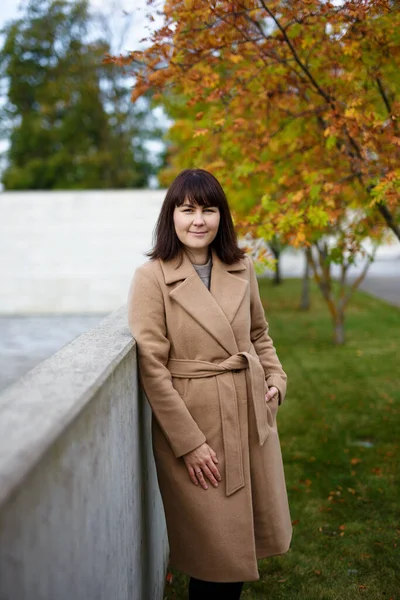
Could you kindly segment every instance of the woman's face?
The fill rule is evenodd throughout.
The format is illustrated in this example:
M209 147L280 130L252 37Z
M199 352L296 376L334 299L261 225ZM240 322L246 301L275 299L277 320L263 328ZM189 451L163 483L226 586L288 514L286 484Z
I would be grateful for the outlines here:
M220 221L220 213L218 207L200 206L196 204L192 204L189 200L185 199L184 203L180 206L175 206L173 217L176 234L181 242L189 249L194 251L206 248L216 237Z

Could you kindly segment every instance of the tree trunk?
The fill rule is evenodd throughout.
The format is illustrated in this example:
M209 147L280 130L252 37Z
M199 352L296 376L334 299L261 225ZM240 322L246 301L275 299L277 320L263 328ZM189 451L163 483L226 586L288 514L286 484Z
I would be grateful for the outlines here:
M334 341L335 345L344 345L345 341L344 312L338 311L335 316L333 320L334 328Z
M302 289L300 305L300 310L309 310L310 306L310 264L307 251L306 250L304 254L305 258L305 265L303 277L302 282Z
M276 236L269 242L269 247L276 261L275 268L273 283L278 286L282 282L281 275L281 270L280 259L282 248L283 247Z
M274 278L274 284L277 285L281 284L282 280L281 278L280 261L280 252L274 253L274 255L276 259L275 269Z

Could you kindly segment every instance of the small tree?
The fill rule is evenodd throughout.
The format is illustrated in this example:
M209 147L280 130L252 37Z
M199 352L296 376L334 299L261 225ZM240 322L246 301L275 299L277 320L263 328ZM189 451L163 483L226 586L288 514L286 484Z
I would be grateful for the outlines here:
M321 220L318 229L310 216L318 216L317 201L309 207L310 213L301 212L300 216L292 217L298 219L298 226L302 228L303 235L302 246L305 250L307 266L311 271L326 302L332 320L335 344L343 344L345 340L345 312L354 292L365 278L368 268L373 260L383 234L374 209L369 209L369 216L363 208L351 208L350 199L336 197L331 207L337 219ZM260 203L254 207L250 216L239 223L240 230L248 230L254 238L268 236L269 224L266 230L264 224L269 222L269 215L277 212L276 204L281 205L285 202L293 204L293 198L289 197L283 200L272 199L270 195L265 195ZM281 235L288 243L292 243L294 235L282 219ZM360 273L349 285L348 275L351 267L360 263L364 263ZM340 271L337 281L332 267ZM372 247L372 251L367 252L368 245ZM314 214L313 207L317 210Z

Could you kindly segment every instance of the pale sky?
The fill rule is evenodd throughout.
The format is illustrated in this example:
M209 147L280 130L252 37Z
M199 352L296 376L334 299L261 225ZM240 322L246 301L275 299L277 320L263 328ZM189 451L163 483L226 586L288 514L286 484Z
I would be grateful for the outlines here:
M127 47L121 50L127 50L138 49L138 44L139 40L149 35L149 30L147 29L151 24L152 28L160 25L162 21L156 13L157 8L147 6L146 0L90 0L90 3L94 9L99 9L107 15L113 15L113 29L118 32L118 28L123 26L123 15L119 17L124 10L132 15L130 27L127 36ZM28 0L1 0L0 17L0 30L8 20L18 17L18 7L28 5ZM153 24L145 17L150 11L155 20ZM163 0L157 0L156 5L160 8L163 4Z

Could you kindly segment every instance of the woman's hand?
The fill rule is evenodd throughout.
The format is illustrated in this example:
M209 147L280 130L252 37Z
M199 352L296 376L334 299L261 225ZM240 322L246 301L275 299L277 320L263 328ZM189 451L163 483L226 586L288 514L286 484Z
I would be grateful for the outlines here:
M279 393L277 388L273 386L271 387L270 387L268 391L265 395L265 401L268 402L272 399L272 397Z
M221 481L221 476L216 465L218 461L216 454L207 443L203 443L203 444L187 454L182 456L188 470L190 478L195 485L199 485L200 484L203 489L209 489L204 477L205 475L215 487L218 487L218 481Z

